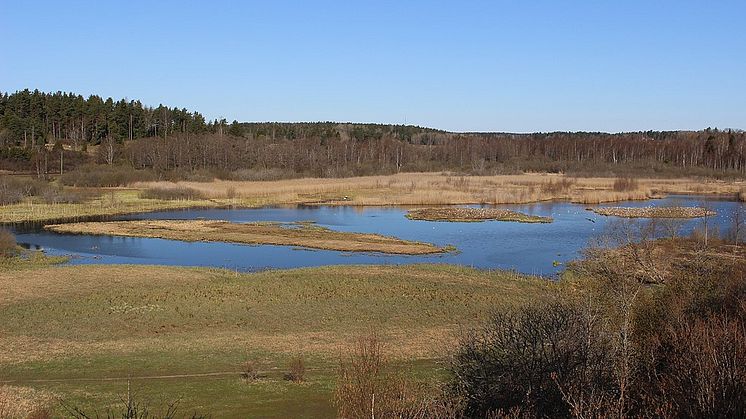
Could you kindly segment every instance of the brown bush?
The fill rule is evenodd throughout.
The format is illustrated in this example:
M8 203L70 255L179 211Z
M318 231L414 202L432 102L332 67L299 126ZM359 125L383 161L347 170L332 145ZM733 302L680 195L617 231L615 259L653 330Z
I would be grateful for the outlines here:
M248 381L253 381L259 378L259 371L256 363L250 360L246 360L241 366L241 378Z
M544 183L541 186L541 191L544 193L549 193L554 194L568 191L572 187L575 182L569 178L563 178L558 181L551 180L550 182Z
M374 333L358 340L354 349L347 359L341 362L335 395L335 400L338 410L338 416L345 418L381 417L411 417L418 409L420 400L413 396L412 388L384 357L382 343Z
M601 323L579 307L561 302L550 302L531 305L512 311L496 312L484 327L466 334L462 339L454 357L452 368L453 378L452 387L465 401L465 413L467 417L503 416L520 409L520 416L538 414L554 417L588 414L590 409L597 413L606 413L611 387L610 346L601 329Z
M289 364L289 372L284 375L285 380L294 382L299 383L305 381L305 376L306 370L304 358L301 356L292 359Z
M117 165L86 165L64 174L60 177L60 181L65 185L87 187L106 187L125 186L131 183L142 181L154 181L159 179L154 172L147 170L137 170L129 166Z
M0 228L0 257L10 257L16 254L18 248L17 245L16 240L13 234L6 230Z
M50 184L44 181L35 179L6 176L0 176L0 205L5 205L17 203L27 197L36 196L41 196L53 189Z
M639 187L639 182L635 179L631 177L624 177L622 178L616 178L614 182L613 187L614 191L621 192L636 191Z
M718 316L702 320L695 320L672 326L666 332L663 348L666 352L662 358L659 370L658 388L660 396L657 402L659 410L666 411L673 417L711 417L715 418L746 417L746 330L743 322Z

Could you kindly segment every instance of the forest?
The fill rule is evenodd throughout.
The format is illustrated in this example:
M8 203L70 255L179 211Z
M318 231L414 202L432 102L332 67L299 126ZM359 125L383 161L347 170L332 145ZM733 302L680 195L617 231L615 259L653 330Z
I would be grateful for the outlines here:
M87 97L71 93L24 90L0 95L0 169L33 172L41 177L66 171L86 163L116 165L184 176L199 170L220 178L252 178L254 173L269 173L271 178L314 177L339 177L421 171L453 171L472 174L494 174L536 171L585 175L618 176L632 173L654 176L702 175L716 177L743 177L746 173L746 134L743 130L655 131L616 133L587 132L511 133L458 133L407 125L365 124L328 122L306 123L247 123L222 119L209 121L197 111L162 105L151 107L134 100L105 98L94 95Z

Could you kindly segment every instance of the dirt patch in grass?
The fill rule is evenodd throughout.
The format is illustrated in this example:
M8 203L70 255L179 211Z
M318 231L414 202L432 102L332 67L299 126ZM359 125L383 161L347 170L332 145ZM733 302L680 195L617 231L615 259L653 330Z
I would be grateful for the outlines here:
M718 214L714 211L698 207L603 207L601 208L589 208L587 209L600 215L607 216L613 216L627 218L698 218L708 216L714 216Z
M406 217L413 220L460 222L506 221L528 223L551 223L553 218L529 215L518 212L503 209L481 208L423 208L408 211Z
M449 250L431 244L405 240L376 234L362 233L338 232L309 223L232 223L225 221L201 220L141 220L137 221L105 222L91 222L49 225L46 229L61 233L105 235L171 239L169 240L224 242L247 244L261 244L295 246L318 249L357 252L377 252L391 254L402 254L415 255L443 253Z

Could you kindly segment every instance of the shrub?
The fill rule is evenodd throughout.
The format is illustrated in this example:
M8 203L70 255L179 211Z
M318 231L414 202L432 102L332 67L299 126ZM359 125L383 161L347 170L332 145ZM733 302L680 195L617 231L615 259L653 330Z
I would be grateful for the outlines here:
M106 187L125 186L132 183L142 181L152 181L157 180L157 176L151 171L147 170L137 170L129 166L117 165L86 165L64 174L60 178L62 184L66 185L88 187Z
M544 193L558 193L567 191L571 188L574 183L572 179L567 178L563 178L558 181L551 180L550 182L544 183L541 186L541 191Z
M349 357L341 363L339 373L335 395L335 403L338 409L338 416L346 418L379 417L410 417L410 412L417 403L412 401L411 389L407 382L393 370L393 366L386 361L383 355L383 347L381 342L375 334L359 339Z
M301 355L291 360L289 364L289 372L285 374L285 380L294 382L299 383L305 381L305 373L306 371L304 359Z
M0 176L0 205L5 205L17 203L21 201L26 197L37 196L42 195L52 188L50 184L44 181L28 178L23 178L7 176Z
M636 191L639 187L639 182L635 179L631 177L623 177L625 178L620 177L615 179L613 186L614 191L621 192Z
M746 329L743 322L718 316L702 320L695 320L671 326L665 334L660 363L657 374L658 410L666 413L668 417L710 417L715 418L746 417Z
M10 257L16 254L18 248L15 237L13 234L6 230L0 228L0 257Z
M510 412L520 408L523 414L531 414L527 409L548 417L562 417L605 408L610 389L611 375L608 344L601 331L598 322L579 308L566 303L550 302L524 307L514 312L495 312L485 326L465 335L462 339L455 355L452 367L453 377L452 388L465 399L465 414L469 417L483 417L501 412Z
M186 187L177 187L169 188L155 187L153 188L148 188L140 193L140 198L147 199L172 200L196 200L205 198L200 191Z
M246 360L241 366L241 378L248 381L253 381L259 378L259 371L256 364L250 360Z

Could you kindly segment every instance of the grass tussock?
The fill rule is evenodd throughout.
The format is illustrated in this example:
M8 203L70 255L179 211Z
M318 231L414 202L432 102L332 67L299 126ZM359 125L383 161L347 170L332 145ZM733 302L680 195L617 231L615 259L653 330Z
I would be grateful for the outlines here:
M403 240L398 238L367 233L340 232L317 226L311 223L296 223L288 224L267 222L249 223L232 223L224 221L204 220L139 220L133 221L69 223L44 226L46 229L60 233L107 235L134 237L159 238L186 241L202 241L295 246L327 250L358 252L375 252L391 254L403 254L416 255L442 253L451 250L426 243Z
M673 207L668 206L664 207L606 207L590 208L588 209L600 215L607 216L613 216L627 218L698 218L718 215L715 211L703 208L695 207Z
M410 210L406 215L407 218L414 220L436 221L457 222L478 222L494 220L495 221L504 221L528 223L551 223L552 219L548 217L535 216L509 210L489 208L453 208L444 207L440 208L429 208Z

